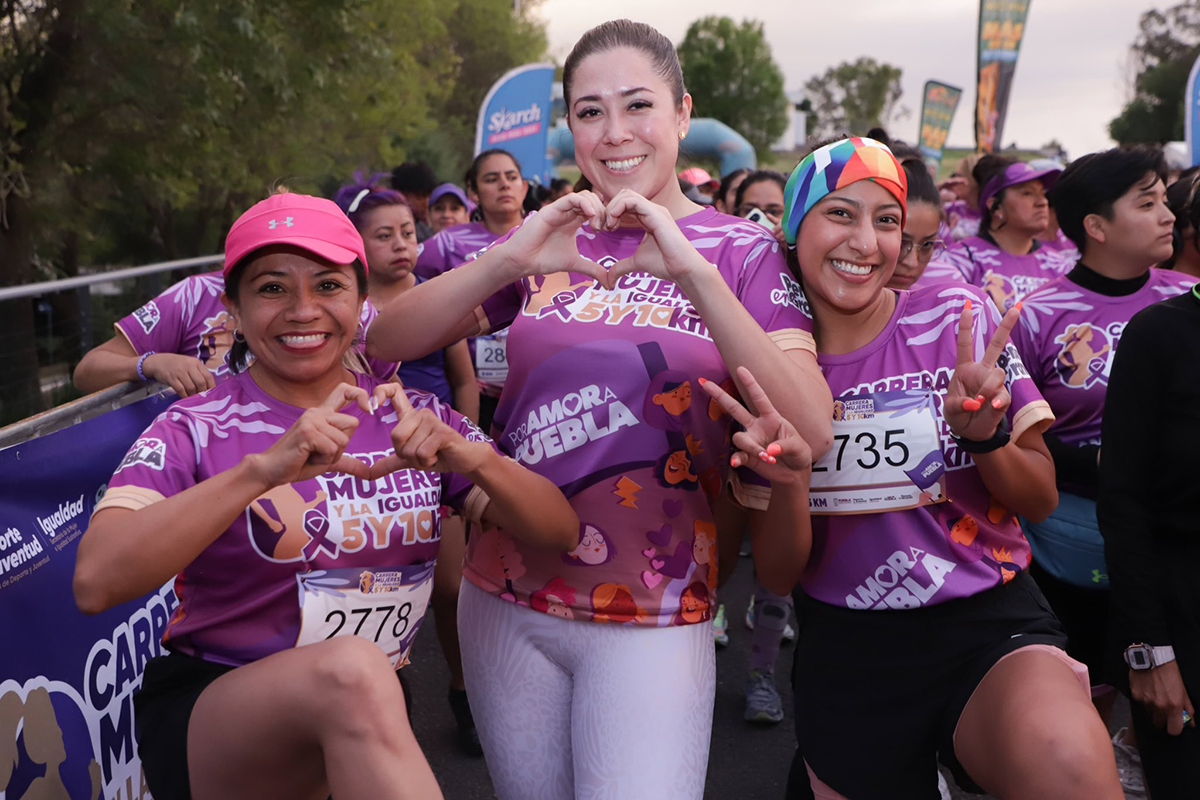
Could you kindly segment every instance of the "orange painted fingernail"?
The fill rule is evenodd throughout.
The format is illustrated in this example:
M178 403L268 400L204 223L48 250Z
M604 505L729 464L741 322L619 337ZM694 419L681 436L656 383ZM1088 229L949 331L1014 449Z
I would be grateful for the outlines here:
M777 463L777 459L773 456L768 456L767 461L768 463L773 464Z
M972 302L969 298L965 300L965 309L967 310L971 310L972 308Z
M1015 303L1014 308L1019 312L1021 311L1023 307L1023 301L1019 301Z
M980 402L970 398L963 401L963 408L968 411L974 412L980 410L981 406Z
M782 451L782 447L777 443L773 443L768 446L766 450L769 455L779 455Z
M735 468L739 466L739 463L736 455L730 458L730 465Z
M703 385L707 383L706 379L702 377L698 377L698 384Z
M995 398L992 403L993 408L997 409L1001 408L1003 404L1001 398Z
M977 394L974 399L981 403L985 401L986 397L985 396L981 394Z

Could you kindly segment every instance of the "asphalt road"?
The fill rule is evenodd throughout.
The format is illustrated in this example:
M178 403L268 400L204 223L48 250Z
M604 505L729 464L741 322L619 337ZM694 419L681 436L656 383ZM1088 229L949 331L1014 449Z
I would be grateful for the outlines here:
M795 743L792 696L789 680L793 647L784 643L777 667L778 683L786 713L785 721L775 726L751 725L743 720L743 685L748 667L752 632L743 627L742 619L753 588L750 559L742 558L734 575L720 593L729 617L730 645L717 653L717 683L713 730L705 800L783 800ZM431 618L422 628L405 672L413 692L413 727L447 800L491 800L495 797L483 758L471 758L460 753L455 745L455 725L446 700L449 675ZM952 785L950 789L955 800L987 798L964 792ZM1129 724L1127 706L1118 706L1115 725ZM1140 796L1129 795L1130 800L1140 800Z

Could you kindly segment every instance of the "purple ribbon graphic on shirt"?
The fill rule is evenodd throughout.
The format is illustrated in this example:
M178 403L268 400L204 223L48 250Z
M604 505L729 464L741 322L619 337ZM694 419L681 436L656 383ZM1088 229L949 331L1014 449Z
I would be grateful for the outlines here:
M540 319L552 313L558 313L565 322L571 319L571 313L568 307L570 303L574 302L577 298L575 291L562 291L555 295L549 305L539 310L536 319Z
M327 537L330 527L328 518L322 510L314 508L305 512L304 519L304 528L311 538L303 551L305 560L310 561L315 557L318 550L323 546L332 557L338 556L338 543Z

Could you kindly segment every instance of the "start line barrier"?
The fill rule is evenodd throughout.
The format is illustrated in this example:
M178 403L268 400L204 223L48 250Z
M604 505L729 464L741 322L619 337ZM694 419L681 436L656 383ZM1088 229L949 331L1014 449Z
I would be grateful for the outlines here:
M68 796L74 800L144 800L149 797L137 755L132 698L147 660L161 653L160 637L177 604L171 583L152 593L89 618L75 608L72 585L77 547L93 510L115 468L141 432L175 399L164 387L127 384L98 393L0 430L0 527L0 799Z

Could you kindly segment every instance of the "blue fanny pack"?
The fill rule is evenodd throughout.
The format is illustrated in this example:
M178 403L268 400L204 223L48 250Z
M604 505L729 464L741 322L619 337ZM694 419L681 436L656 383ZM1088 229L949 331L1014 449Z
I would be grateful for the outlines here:
M1020 522L1031 548L1034 559L1042 569L1059 579L1080 588L1108 590L1109 582L1104 554L1104 543L1098 528L1095 502L1086 498L1060 491L1058 507L1046 520L1037 524L1021 516Z

